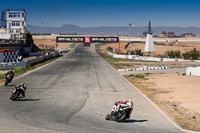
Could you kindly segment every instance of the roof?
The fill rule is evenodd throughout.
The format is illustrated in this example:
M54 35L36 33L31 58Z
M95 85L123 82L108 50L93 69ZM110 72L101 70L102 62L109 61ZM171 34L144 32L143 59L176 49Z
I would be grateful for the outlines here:
M25 13L25 9L8 9L5 11L24 11Z
M16 52L16 50L10 49L2 49L4 50L0 50L0 54L2 52Z

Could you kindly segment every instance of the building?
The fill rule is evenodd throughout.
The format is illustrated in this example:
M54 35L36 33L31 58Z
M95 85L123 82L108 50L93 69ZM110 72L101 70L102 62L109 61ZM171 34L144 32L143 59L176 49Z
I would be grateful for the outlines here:
M194 37L196 36L194 34L188 34L186 35L183 36L187 38Z
M6 9L8 10L3 10L1 14L1 19L0 36L0 50L5 49L13 49L18 51L23 54L27 54L31 51L30 46L29 47L26 43L26 27L27 23L26 18L26 13L25 9Z
M169 34L161 34L160 37L163 38L171 38L175 37L175 35Z
M26 23L27 25L26 17L26 13L24 9L20 10L22 9L12 10L8 9L4 11L2 11L1 20L1 31L7 33L14 34L12 35L18 34L22 34L26 33Z

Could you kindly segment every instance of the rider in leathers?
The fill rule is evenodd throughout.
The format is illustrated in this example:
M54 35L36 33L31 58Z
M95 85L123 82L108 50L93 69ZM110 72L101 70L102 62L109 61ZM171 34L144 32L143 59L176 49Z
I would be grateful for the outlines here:
M11 76L10 81L11 82L14 76L14 73L11 68L6 74L6 78L7 80L7 75L10 75Z
M128 100L124 101L116 101L114 105L118 106L119 105L122 107L132 107L133 106L133 102L131 100ZM111 120L109 119L114 120L112 113L112 110L106 117L105 119L107 120ZM130 118L130 116L127 117Z
M20 93L21 93L23 97L21 98L24 98L25 97L26 87L25 83L23 82L16 86L16 89L20 89Z

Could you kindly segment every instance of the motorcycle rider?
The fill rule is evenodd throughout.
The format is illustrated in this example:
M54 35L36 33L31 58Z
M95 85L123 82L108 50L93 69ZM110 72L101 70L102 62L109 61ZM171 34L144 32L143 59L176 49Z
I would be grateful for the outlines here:
M26 87L25 83L23 82L16 86L16 89L19 89L21 94L22 94L22 98L24 98L25 97Z
M14 73L12 69L10 69L6 74L6 80L8 80L8 76L9 74L11 77L9 80L11 82L14 76Z
M125 108L129 107L133 107L133 102L129 99L125 101L116 101L114 105L116 106L120 105L120 107ZM117 112L113 112L113 108L110 113L104 118L107 120L111 120L109 119L114 120L113 115L113 113L119 113ZM126 118L130 118L130 116L131 112L128 117Z

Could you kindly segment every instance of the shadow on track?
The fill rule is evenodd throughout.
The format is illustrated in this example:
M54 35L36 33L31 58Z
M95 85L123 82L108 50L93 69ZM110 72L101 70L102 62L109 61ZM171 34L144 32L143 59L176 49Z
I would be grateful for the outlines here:
M41 99L18 99L15 101L39 101Z
M15 86L17 85L9 84L11 85L7 85L8 87Z
M140 120L128 119L130 120L126 120L122 123L132 123L141 122L139 123L143 122L147 122L149 120Z

